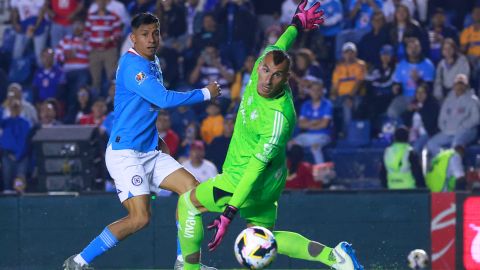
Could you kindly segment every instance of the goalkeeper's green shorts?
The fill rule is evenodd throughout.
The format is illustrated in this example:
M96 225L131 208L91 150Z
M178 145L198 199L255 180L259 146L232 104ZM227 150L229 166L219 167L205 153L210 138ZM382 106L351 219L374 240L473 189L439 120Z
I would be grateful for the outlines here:
M247 223L268 228L273 228L277 217L278 200L285 186L285 179L281 180L272 181L273 184L252 190L248 198L239 210L240 216L245 219ZM232 196L236 188L236 186L228 180L228 176L224 174L220 174L215 177L208 180L200 184L196 189L196 196L199 202L207 209L211 212L222 212Z

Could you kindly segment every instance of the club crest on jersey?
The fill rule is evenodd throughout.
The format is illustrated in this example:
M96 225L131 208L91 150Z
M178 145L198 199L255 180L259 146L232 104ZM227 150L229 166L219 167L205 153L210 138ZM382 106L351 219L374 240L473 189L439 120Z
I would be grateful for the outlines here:
M136 175L132 177L132 184L136 186L138 186L142 184L143 180L141 176L137 175Z
M141 84L146 78L146 74L144 72L140 72L136 74L135 79L138 84Z

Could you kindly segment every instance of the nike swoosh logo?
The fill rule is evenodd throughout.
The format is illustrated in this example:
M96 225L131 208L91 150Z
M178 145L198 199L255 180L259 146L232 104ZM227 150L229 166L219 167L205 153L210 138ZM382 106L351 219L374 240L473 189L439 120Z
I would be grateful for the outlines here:
M344 264L346 260L344 260L346 259L342 256L334 249L333 251L335 254L338 260L339 259L341 260L336 262L338 263L341 264Z

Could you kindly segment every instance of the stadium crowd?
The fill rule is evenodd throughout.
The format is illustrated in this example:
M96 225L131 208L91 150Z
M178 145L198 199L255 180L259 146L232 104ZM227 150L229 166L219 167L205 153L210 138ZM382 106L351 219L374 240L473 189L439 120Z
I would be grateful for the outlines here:
M221 170L233 129L236 113L256 58L265 46L275 41L289 23L300 0L0 0L0 53L1 151L3 190L10 193L18 179L26 180L28 189L34 191L35 167L31 138L38 129L64 124L96 125L103 136L109 136L114 118L115 73L119 56L131 48L129 19L138 12L150 12L160 17L162 44L159 53L165 87L179 91L201 87L216 79L222 86L222 95L215 102L170 110L160 110L157 122L158 132L168 146L172 155L178 159L199 179L207 179ZM477 144L480 121L480 106L477 95L480 85L480 1L354 0L321 0L326 22L318 30L301 35L291 55L293 66L290 82L298 118L296 131L289 146L290 179L287 188L320 188L322 183L313 180L311 165L328 161L323 152L325 147L356 147L355 141L367 132L368 144L386 147L392 142L395 127L402 125L408 126L408 141L418 155L426 149L432 158L442 149Z

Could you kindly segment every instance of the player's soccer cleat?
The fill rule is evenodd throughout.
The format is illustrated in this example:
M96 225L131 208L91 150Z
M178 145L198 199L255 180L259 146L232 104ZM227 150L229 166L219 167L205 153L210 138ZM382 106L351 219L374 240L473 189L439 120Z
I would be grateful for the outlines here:
M174 266L174 270L183 270L184 262L177 259ZM207 266L202 264L200 264L200 270L217 270L216 268Z
M340 242L332 251L336 259L336 262L332 267L337 270L364 270L363 266L359 263L355 255L355 252L350 244L346 242Z
M63 265L63 270L91 270L95 269L87 265L82 266L76 262L75 263L74 259L77 254L75 254L66 259Z

